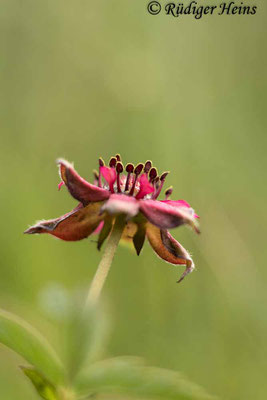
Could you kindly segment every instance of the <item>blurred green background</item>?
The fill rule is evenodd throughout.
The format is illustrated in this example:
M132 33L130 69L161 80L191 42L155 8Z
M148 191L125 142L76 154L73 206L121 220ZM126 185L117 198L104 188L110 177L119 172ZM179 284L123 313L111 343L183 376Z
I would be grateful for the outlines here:
M56 289L73 293L83 290L89 285L101 256L96 249L94 238L74 243L67 243L48 236L23 236L22 232L37 220L58 217L77 205L64 188L58 193L59 178L54 160L59 156L75 162L76 169L86 178L91 178L99 156L107 159L119 151L124 162L136 162L151 159L160 171L171 170L166 186L174 185L173 199L186 199L201 217L202 233L199 237L184 227L171 232L193 255L197 270L180 285L175 283L182 270L161 262L146 243L140 258L124 247L119 248L103 294L103 299L110 325L110 338L107 344L106 355L140 355L154 365L179 370L214 394L224 399L266 399L267 320L266 223L266 92L266 4L259 4L256 16L207 16L197 21L191 16L172 18L165 15L151 16L146 12L146 1L24 0L0 0L1 54L1 178L1 253L0 306L17 314L31 322L56 346L60 346L60 323L47 304L50 291ZM5 348L0 347L0 398L7 400L20 399L37 400L37 395L18 369L21 360Z

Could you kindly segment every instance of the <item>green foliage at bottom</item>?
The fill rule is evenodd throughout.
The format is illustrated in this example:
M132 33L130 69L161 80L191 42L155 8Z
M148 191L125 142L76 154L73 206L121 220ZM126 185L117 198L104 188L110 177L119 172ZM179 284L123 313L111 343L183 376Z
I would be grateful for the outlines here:
M71 357L64 374L57 356L42 335L24 321L9 313L0 310L0 342L19 354L34 367L21 367L24 373L30 380L41 398L47 400L72 400L86 398L100 394L120 394L142 398L174 400L209 400L213 399L204 390L183 377L177 372L144 365L139 359L132 357L117 357L96 362L92 356L96 343L94 339L99 330L97 321L101 316L94 310L87 313L76 313L77 318L72 328L77 330L71 336L69 345ZM71 378L72 386L66 390L62 386L62 382L66 382ZM57 379L60 373L62 377L61 382ZM78 336L81 340L80 346L77 341ZM78 397L72 393L73 389ZM75 366L74 371L72 366L73 362ZM78 353L75 355L75 348Z
M40 396L42 398L46 400L59 400L56 387L50 382L41 374L36 370L33 368L25 367L21 367L21 368L25 375L29 378L36 390Z

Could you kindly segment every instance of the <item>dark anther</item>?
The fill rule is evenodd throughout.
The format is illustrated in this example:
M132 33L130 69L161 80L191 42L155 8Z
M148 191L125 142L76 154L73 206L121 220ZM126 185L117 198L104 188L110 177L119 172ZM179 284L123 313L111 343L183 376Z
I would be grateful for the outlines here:
M149 172L149 175L150 181L154 180L157 176L157 169L153 167L152 167Z
M161 177L160 175L160 180L162 181L166 179L166 178L169 173L169 171L162 173Z
M119 174L123 172L123 165L119 160L116 165L116 172Z
M114 157L112 157L109 162L109 166L112 168L115 168L117 161L118 160Z
M144 173L148 173L152 166L152 162L148 160L149 161L146 161L144 168Z
M171 197L171 195L173 191L173 187L172 186L168 188L165 192L166 200L170 195Z
M102 167L105 165L104 160L101 158L99 158L99 166Z
M121 157L120 154L116 154L116 156L115 156L117 160L117 161L121 161Z
M144 167L144 164L141 163L139 164L135 167L134 172L136 175L140 175L140 174L142 171Z
M128 173L132 173L134 170L134 165L130 163L129 162L126 166L126 172Z

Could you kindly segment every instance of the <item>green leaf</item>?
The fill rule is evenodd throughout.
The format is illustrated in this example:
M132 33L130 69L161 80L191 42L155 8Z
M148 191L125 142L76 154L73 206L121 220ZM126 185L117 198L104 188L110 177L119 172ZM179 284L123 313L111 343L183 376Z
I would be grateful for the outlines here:
M21 368L24 373L30 380L34 386L40 397L46 400L59 400L57 393L56 387L37 371L36 369L32 368L25 367L21 367Z
M2 310L0 310L0 342L20 355L28 362L40 371L49 379L55 383L61 380L63 373L63 369L59 360L56 354L44 337L30 325L23 320L12 314Z
M215 398L206 393L202 388L184 378L180 373L169 370L146 366L130 361L126 358L115 358L99 362L92 365L78 376L76 382L76 388L81 394L100 393L112 393L137 396L139 397L163 399L176 400L210 400Z

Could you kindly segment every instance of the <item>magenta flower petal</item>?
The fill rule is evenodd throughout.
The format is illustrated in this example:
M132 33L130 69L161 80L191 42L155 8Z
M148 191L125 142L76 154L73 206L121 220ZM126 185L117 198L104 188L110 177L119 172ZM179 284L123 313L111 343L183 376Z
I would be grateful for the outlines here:
M60 173L62 180L66 185L71 195L76 199L81 202L85 205L92 201L95 202L104 200L108 198L110 194L109 191L91 184L81 177L78 174L70 163L64 160L57 160L60 167Z
M24 233L29 234L35 234L48 233L61 239L67 241L77 241L83 239L87 237L96 229L103 218L103 214L102 217L99 212L103 202L97 202L95 203L91 203L84 207L81 203L75 209L68 213L56 219L49 220L45 221L41 221L36 224L25 231Z
M189 209L191 211L195 218L199 218L199 217L194 211L192 207L184 200L162 200L162 202L170 205L176 207L183 207Z
M147 226L146 234L150 244L158 256L162 259L171 264L176 265L186 265L186 270L182 275L178 282L180 282L188 273L192 272L194 268L194 264L192 259L189 254L183 246L175 239L172 236L167 230L158 228L149 223Z
M112 194L108 200L103 206L101 210L105 211L111 215L124 214L128 217L126 218L131 218L137 215L139 211L139 201L138 201L133 197L128 196L123 194Z
M197 225L191 212L185 208L175 207L171 205L165 203L161 201L153 200L140 200L140 210L150 222L160 228L164 229L168 229L180 226L180 225L187 224L193 227L198 234L199 232Z
M136 196L136 199L143 199L145 196L154 192L154 188L150 182L148 180L146 174L142 174L138 180L140 187L139 191Z
M100 172L101 174L104 178L108 184L111 191L113 194L114 190L113 187L117 177L116 171L114 168L103 166L100 167Z

